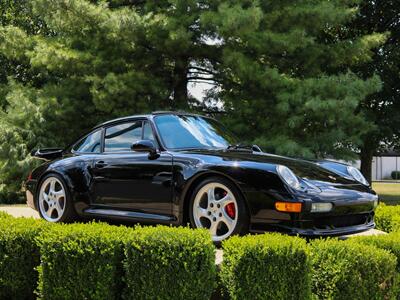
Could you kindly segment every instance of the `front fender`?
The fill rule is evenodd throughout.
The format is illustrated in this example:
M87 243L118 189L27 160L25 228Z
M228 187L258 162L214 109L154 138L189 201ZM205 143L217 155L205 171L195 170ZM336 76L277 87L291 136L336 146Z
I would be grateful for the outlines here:
M251 218L265 218L265 209L275 211L274 203L278 200L283 200L287 201L294 200L294 196L287 190L285 185L276 173L268 169L265 164L229 161L225 162L217 162L208 163L197 158L179 157L174 157L174 176L175 180L174 199L174 214L178 215L178 219L182 220L184 214L187 210L191 193L195 187L199 182L207 177L216 176L221 176L229 180L236 185L238 189L242 194L246 202Z

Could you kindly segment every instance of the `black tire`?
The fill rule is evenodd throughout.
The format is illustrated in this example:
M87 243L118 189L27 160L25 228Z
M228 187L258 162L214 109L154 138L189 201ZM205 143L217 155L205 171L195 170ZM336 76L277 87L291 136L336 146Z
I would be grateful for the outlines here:
M36 195L36 206L38 211L41 218L46 220L52 222L46 219L43 215L39 204L41 187L45 183L47 179L52 178L56 178L62 186L65 192L65 208L59 220L53 222L55 223L70 223L75 221L79 218L75 210L73 201L71 193L63 177L58 174L54 173L49 173L40 180L37 190Z
M235 227L232 233L228 237L235 235L243 235L249 233L249 213L245 201L243 197L236 186L230 181L222 177L209 177L200 182L194 189L191 195L189 206L189 215L190 223L193 228L197 228L196 223L194 219L193 208L196 196L204 186L215 183L223 185L229 189L235 197L237 206L237 222ZM214 241L218 244L222 241Z

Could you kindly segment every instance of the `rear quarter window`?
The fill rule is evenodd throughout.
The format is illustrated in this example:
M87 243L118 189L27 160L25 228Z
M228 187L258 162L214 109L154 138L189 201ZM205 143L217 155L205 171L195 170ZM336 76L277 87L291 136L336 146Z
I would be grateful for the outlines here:
M101 151L101 130L99 130L95 132L88 135L75 144L72 149L74 152L89 153L100 153Z

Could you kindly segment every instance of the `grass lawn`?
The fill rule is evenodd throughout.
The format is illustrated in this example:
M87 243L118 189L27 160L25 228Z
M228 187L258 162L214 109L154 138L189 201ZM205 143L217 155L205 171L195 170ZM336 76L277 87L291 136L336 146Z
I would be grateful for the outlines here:
M390 183L374 182L372 185L373 189L376 191L380 198L383 202L389 205L400 205L400 183Z

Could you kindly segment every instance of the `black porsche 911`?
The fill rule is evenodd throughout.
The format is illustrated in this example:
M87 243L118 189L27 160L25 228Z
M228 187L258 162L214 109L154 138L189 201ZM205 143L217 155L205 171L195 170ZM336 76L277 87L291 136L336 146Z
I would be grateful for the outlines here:
M374 210L378 203L378 198L358 169L331 161L308 161L263 153L259 147L242 144L218 122L210 118L193 114L173 112L157 112L147 115L132 116L110 121L98 126L65 149L46 149L33 151L32 155L47 161L31 173L26 184L27 203L39 212L41 217L50 222L70 222L79 217L95 217L135 221L136 222L170 224L207 228L216 243L232 235L250 232L279 231L307 236L338 235L360 232L374 227Z

